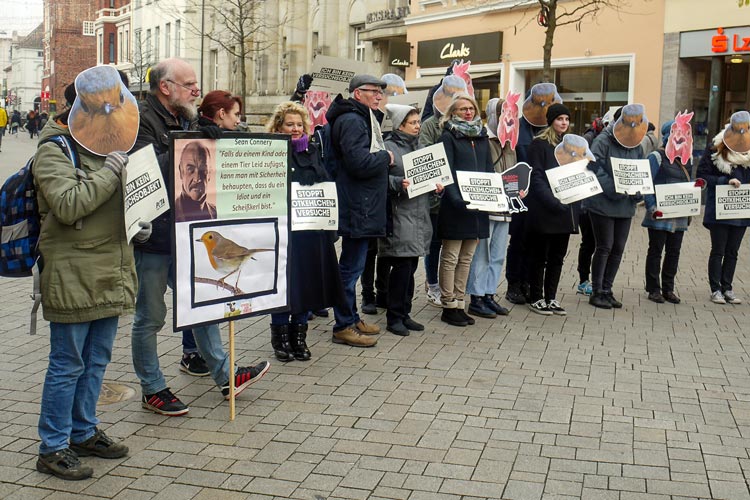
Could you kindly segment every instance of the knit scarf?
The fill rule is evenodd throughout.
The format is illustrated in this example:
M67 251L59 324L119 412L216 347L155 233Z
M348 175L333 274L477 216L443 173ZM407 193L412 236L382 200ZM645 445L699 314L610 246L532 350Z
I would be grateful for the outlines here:
M481 117L478 117L471 121L467 121L455 116L448 121L449 128L458 131L464 135L470 137L476 137L480 135L483 127Z
M307 150L309 143L309 137L307 134L303 134L300 138L291 140L294 152L298 153Z

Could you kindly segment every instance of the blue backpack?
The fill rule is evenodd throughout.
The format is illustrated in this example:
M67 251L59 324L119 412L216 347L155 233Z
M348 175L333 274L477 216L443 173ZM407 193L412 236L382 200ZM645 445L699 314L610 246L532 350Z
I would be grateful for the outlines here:
M41 229L37 200L32 171L33 158L31 158L24 167L7 179L0 189L0 276L9 277L30 277L37 258L37 246ZM72 162L72 167L79 171L79 159L73 143L65 136L53 136L39 142L40 146L47 142L55 142Z

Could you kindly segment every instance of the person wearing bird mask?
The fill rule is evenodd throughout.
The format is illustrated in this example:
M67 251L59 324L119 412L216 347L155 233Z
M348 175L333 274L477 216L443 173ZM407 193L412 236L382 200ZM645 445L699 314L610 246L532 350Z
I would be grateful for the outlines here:
M174 273L171 236L171 212L167 212L153 221L153 233L148 242L136 245L135 259L139 285L131 338L134 367L142 388L142 407L161 415L178 416L188 413L189 409L170 389L160 368L156 336L164 325L167 310L164 297L167 287L172 286ZM215 125L201 126L198 122L198 112L195 101L201 94L194 69L185 60L174 58L161 61L150 69L149 93L140 106L140 125L134 151L153 145L164 178L169 179L170 131L200 131L211 140L221 138L221 129ZM198 376L210 375L226 399L229 399L229 376L235 374L235 396L263 376L271 365L265 361L255 366L234 368L229 366L229 356L223 348L219 326L213 324L194 328L195 336L190 330L183 332L183 357L179 367L181 371Z
M38 430L41 440L36 470L67 480L80 480L92 477L93 469L78 459L84 455L116 460L127 455L128 447L109 438L98 426L96 408L105 371L111 357L120 315L133 313L137 285L133 250L125 233L123 192L121 181L122 172L128 161L127 153L117 151L104 155L92 153L74 139L68 126L70 114L69 108L42 131L33 166L33 171L41 222L41 232L38 246L41 272L40 285L44 317L50 325L50 354L42 394ZM59 144L50 141L57 136L69 141L72 158L78 157L78 169ZM142 243L150 237L150 224L146 223L134 239ZM119 92L121 83L115 71L109 68L112 73L112 84ZM72 83L66 95L75 96L75 88Z

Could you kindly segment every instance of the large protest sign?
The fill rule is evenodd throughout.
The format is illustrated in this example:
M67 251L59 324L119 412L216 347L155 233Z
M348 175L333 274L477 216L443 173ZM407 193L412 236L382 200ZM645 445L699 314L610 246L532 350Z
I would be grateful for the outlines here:
M247 316L284 310L287 305L287 250L289 238L289 139L279 135L226 133L218 140L203 139L200 134L186 132L171 135L171 184L174 194L174 227L173 250L175 258L174 328L178 330L198 325L228 321Z
M350 80L357 74L362 74L367 73L367 63L321 55L317 55L313 62L312 71L311 75L313 80L309 90L317 91L328 92L332 98L339 94L347 95L348 87Z
M130 155L127 167L123 172L124 212L124 218L128 243L133 237L140 229L138 222L143 221L151 222L159 216L169 210L168 194L153 147L149 145Z
M611 157L610 159L613 173L615 188L616 192L630 195L634 195L639 192L642 194L654 194L654 187L651 175L649 160L645 159L622 159Z
M457 181L462 197L466 201L470 203L467 208L483 211L496 212L508 212L508 204L503 187L503 181L500 174L494 172L490 173L484 172L462 171L456 171Z
M504 171L501 175L503 181L503 185L506 196L508 198L509 210L510 213L517 213L529 210L522 201L521 191L528 195L530 184L530 177L532 169L526 162L520 162L510 168Z
M742 184L739 188L735 188L729 185L717 185L715 193L716 195L716 220L737 219L750 218L750 184Z
M587 168L589 160L581 160L571 163L545 171L553 194L561 203L568 204L593 196L602 192L602 188L595 174Z
M701 188L695 186L694 182L683 182L685 183L661 184L656 185L656 198L657 210L662 212L662 218L673 218L699 215L701 202Z
M338 200L335 182L325 182L304 186L295 182L291 188L291 211L292 231L309 230L338 230Z
M443 143L438 143L428 147L403 155L404 177L411 183L407 189L408 197L412 198L435 190L438 183L445 186L454 182L447 159Z

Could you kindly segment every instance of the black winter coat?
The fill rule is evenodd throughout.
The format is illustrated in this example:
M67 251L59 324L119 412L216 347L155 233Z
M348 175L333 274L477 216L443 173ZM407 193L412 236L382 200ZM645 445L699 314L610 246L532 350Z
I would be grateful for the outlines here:
M580 212L580 203L562 204L553 194L545 172L559 166L554 154L555 147L546 140L535 137L528 149L528 162L532 169L528 195L523 199L529 210L526 223L526 231L544 234L569 234L578 232L578 223Z
M343 99L339 94L325 115L331 127L331 139L338 161L338 170L336 174L336 182L339 200L339 234L353 238L378 237L385 237L386 219L386 202L390 156L386 150L370 153L372 134L369 108L353 99ZM374 111L377 120L382 122L382 112Z
M750 184L750 165L745 166L732 164L725 160L720 156L713 160L712 155L716 152L713 146L706 150L698 166L696 177L705 179L706 183L706 200L703 224L707 227L716 224L720 224L746 227L750 226L750 219L728 219L716 220L716 185L727 185L731 179L735 179L739 180L741 184Z
M489 217L488 212L467 209L457 184L455 183L445 187L444 193L441 202L438 220L438 234L441 239L454 240L480 239L489 237ZM455 181L457 171L494 172L490 151L489 140L484 127L478 137L469 137L456 130L446 128L442 134L440 140L444 145L447 158Z
M136 141L131 153L139 150L149 145L153 145L162 175L165 180L169 194L168 198L171 204L174 198L170 183L169 160L170 132L175 131L196 130L198 126L197 120L179 122L153 95L149 95L139 104L140 116L140 124ZM171 237L172 230L171 225L171 210L156 218L152 223L152 234L148 241L142 244L135 243L136 250L152 253L163 254L171 254L172 250Z

